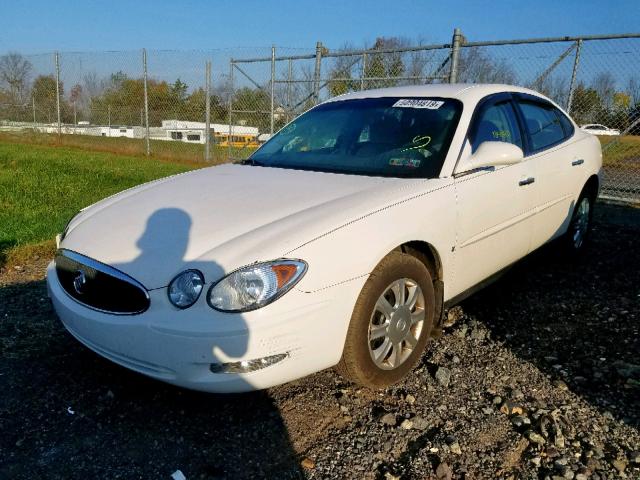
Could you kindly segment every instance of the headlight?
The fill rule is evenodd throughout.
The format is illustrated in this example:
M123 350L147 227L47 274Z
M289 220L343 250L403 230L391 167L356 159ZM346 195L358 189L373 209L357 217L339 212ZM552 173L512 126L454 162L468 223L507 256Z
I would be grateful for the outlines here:
M230 274L212 286L209 291L207 300L210 306L217 310L227 312L244 312L260 308L276 300L292 288L302 277L307 269L307 264L299 260L277 260L244 267Z
M170 283L168 287L168 296L171 303L178 308L183 309L187 308L194 304L198 299L204 286L204 279L202 274L196 270L186 270L175 277Z

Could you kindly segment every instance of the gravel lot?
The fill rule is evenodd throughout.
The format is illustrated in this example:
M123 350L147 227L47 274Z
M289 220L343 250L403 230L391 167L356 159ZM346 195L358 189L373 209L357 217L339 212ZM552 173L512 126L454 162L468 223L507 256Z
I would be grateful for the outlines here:
M592 243L583 261L575 263L561 257L554 248L545 247L514 267L501 280L449 311L444 337L432 343L419 368L403 383L380 393L359 389L329 370L269 391L227 396L191 392L153 381L107 362L72 340L56 319L46 295L43 272L48 259L35 258L27 265L9 266L0 275L0 479L103 478L169 478L179 469L187 479L286 478L446 479L453 478L550 478L579 479L640 478L640 248L640 209L599 205Z

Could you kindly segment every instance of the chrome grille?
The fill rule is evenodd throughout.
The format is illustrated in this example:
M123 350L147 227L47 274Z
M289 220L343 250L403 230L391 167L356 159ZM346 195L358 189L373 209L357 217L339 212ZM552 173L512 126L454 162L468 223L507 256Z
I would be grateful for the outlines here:
M61 249L56 253L55 264L56 272L61 285L67 294L78 302L90 308L104 312L122 315L140 314L148 309L150 302L149 296L145 287L134 279L112 267L69 250Z

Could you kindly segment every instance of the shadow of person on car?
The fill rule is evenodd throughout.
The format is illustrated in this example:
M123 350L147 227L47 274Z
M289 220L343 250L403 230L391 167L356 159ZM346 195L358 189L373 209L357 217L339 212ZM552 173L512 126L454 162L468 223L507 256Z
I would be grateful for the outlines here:
M197 270L205 276L205 285L194 306L181 310L169 304L165 286L152 296L153 301L161 301L161 308L169 310L168 318L155 322L152 317L149 327L168 333L156 348L163 351L157 358L174 356L169 352L175 338L175 348L186 348L176 356L185 359L180 367L186 372L193 372L194 380L200 382L231 374L210 372L210 365L242 359L247 352L250 333L244 314L220 314L207 305L206 299L210 285L222 278L227 273L217 262L184 260L192 240L193 221L187 212L176 207L156 210L149 218L144 232L136 244L141 253L131 262L114 266L122 271L134 274L162 262L165 267L162 272L172 272L163 279L166 285L176 273L189 269ZM185 432L178 437L188 444L180 449L188 455L195 451L215 453L213 463L210 457L200 470L189 471L191 477L201 474L234 478L262 476L295 477L299 473L295 455L288 443L288 435L277 408L266 393L260 392L228 396L176 390L174 396L166 397L176 410L174 414L186 418ZM165 425L144 423L145 437L155 440L162 435ZM253 390L250 376L235 381L234 390ZM144 401L152 399L133 387L136 395L142 394ZM192 428L197 425L201 429L193 433ZM216 325L222 320L226 325Z
M13 421L12 447L16 452L5 471L13 478L28 478L44 449L48 452L43 472L59 478L168 478L175 470L181 470L187 478L302 478L303 474L278 407L265 391L225 395L192 391L160 382L117 366L81 346L62 331L53 311L48 309L42 321L28 332L41 341L39 348L18 351L14 369L5 369L11 399L5 411L28 407L30 420ZM171 347L184 348L188 344L177 332L185 329L191 337L207 342L208 357L196 347L184 357L184 369L197 372L197 377L220 375L209 372L209 364L220 361L213 351L222 351L226 357L239 358L247 352L248 331L244 315L230 313L225 320L244 342L234 342L229 350L203 327L217 319L205 298L209 286L225 274L216 262L184 261L193 225L190 216L181 209L167 208L155 211L147 220L145 231L138 240L139 255L131 261L110 265L137 279L136 274L155 265L171 265L176 274L188 268L197 269L205 275L206 284L196 304L183 311L169 304L166 287L150 292L152 305L149 311L139 316L114 317L116 326L129 321L144 325L143 332L147 332L146 353L152 352L153 360L139 359L163 367L169 367L162 361L177 358ZM144 338L135 332L129 336L123 328L123 338L116 338L110 345L97 345L109 352L136 360L136 351L117 351L118 345L134 345ZM157 324L151 314L165 308L170 311ZM18 371L31 372L28 384L20 379ZM41 398L31 385L46 386ZM197 309L206 317L196 319L190 309ZM38 431L38 442L27 441L34 431ZM250 375L244 381L246 389L252 389ZM42 292L43 287L39 281L33 288ZM168 284L171 278L162 278L162 285ZM49 414L52 403L57 413ZM16 411L16 418L25 417Z
M600 410L636 427L640 426L640 405L637 401L640 383L640 364L637 353L640 349L640 339L637 334L640 324L637 287L640 283L640 252L637 248L637 239L640 232L640 211L632 208L598 204L591 239L582 255L578 259L565 256L556 242L543 247L515 266L493 285L469 298L461 304L466 315L484 322L492 331L494 338L501 340L518 356L534 364L562 389L565 385Z

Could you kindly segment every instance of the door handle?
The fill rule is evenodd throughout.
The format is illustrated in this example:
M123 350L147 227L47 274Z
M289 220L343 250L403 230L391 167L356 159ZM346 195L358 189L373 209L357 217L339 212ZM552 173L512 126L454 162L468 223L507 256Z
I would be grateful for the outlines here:
M571 165L573 166L577 166L583 164L584 162L584 160L582 159L575 159L577 160L573 160Z
M535 178L533 177L528 177L528 178L520 180L519 182L519 186L525 186L531 184L532 184L535 182Z

